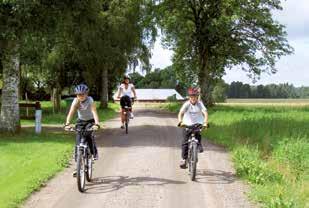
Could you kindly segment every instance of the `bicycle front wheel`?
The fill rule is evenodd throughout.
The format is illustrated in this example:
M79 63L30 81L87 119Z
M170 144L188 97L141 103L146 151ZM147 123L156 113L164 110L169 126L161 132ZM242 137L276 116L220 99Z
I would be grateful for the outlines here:
M87 169L86 174L86 178L88 182L91 182L92 178L93 168L93 163L90 153L88 156L87 163L87 167L86 165Z
M125 129L127 135L128 133L128 129L129 117L128 113L126 113L126 117L125 120L126 118L125 123Z
M195 143L192 144L191 159L190 161L191 165L191 174L190 174L192 182L193 181L195 181L196 175L197 158L197 144Z
M83 153L80 149L78 152L77 159L77 183L78 189L80 192L84 192L85 190L85 158L83 157Z

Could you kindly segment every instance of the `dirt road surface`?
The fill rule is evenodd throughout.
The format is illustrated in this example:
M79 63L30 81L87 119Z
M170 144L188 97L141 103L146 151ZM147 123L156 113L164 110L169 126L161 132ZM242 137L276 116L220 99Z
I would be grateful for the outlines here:
M248 202L245 194L248 190L247 186L237 179L228 153L221 147L208 143L206 139L203 140L205 152L199 155L198 169L196 182L191 182L187 170L179 169L180 153L180 147L182 135L182 130L176 127L177 122L176 115L156 110L146 109L137 109L135 113L135 117L130 124L128 136L120 127L120 123L118 118L108 121L105 125L105 130L97 134L97 142L99 149L99 160L95 162L94 169L93 182L87 184L85 193L80 193L77 189L76 180L71 174L74 168L74 163L67 169L48 182L39 192L33 194L24 204L23 208L83 208L155 208L159 207L166 208L226 208L256 207Z

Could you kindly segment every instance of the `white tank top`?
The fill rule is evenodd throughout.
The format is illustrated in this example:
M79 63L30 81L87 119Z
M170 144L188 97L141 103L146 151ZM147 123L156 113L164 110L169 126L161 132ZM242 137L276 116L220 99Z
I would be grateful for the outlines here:
M135 86L132 84L128 84L128 88L126 90L125 85L126 84L121 84L119 88L123 90L122 91L121 97L126 95L130 97L131 99L132 95L131 97L132 93L132 88Z

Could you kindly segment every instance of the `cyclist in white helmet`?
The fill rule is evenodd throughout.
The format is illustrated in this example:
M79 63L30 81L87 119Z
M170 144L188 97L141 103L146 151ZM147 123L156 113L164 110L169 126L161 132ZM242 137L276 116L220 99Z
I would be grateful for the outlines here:
M76 123L76 128L81 128L85 129L91 127L91 129L96 130L100 128L99 121L98 113L97 112L95 103L92 97L88 96L89 90L89 89L85 84L81 84L77 86L76 86L74 92L75 90L76 97L73 101L66 119L65 127L63 128L67 129L71 128L70 123L76 111L77 111L78 115L78 119ZM88 143L90 147L90 150L93 156L93 159L96 160L98 159L98 153L95 141L93 136L91 132L89 132L86 136L88 140ZM76 145L80 144L81 137L80 133L77 133L76 138ZM76 150L76 146L75 148L75 162L76 160L77 153ZM73 176L77 175L74 171Z
M136 94L135 88L133 84L131 82L130 84L130 79L128 76L124 76L123 82L122 83L119 88L117 98L120 99L121 111L121 128L124 128L125 117L124 112L124 107L127 106L131 108L130 111L131 111L130 116L131 114L131 119L133 119L132 106L132 99L135 100L137 99ZM133 92L133 97L132 95Z

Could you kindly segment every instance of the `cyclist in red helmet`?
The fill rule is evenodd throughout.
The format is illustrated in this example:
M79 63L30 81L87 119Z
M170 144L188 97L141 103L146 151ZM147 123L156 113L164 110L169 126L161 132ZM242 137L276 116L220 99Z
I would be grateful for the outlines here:
M189 100L184 103L178 115L179 125L182 125L191 126L198 123L198 124L202 124L203 126L207 127L208 121L208 113L206 108L202 102L198 99L199 97L199 89L197 88L192 88L192 87L188 89ZM182 144L182 154L181 152L182 159L180 163L180 168L187 168L186 160L188 156L188 143L187 143L190 135L184 129L184 138ZM201 143L201 135L197 135L197 138L199 142L199 153L203 152L203 147Z

